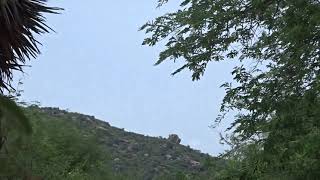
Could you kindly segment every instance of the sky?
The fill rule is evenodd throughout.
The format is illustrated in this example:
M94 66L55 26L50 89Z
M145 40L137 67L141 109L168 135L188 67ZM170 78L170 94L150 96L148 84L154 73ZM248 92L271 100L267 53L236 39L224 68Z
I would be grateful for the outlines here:
M165 13L177 9L178 1L174 1L161 8L156 8L158 0L148 0L130 1L126 0L108 1L95 0L87 1L70 0L66 1L50 1L50 5L64 8L60 15L47 15L48 25L56 31L38 38L42 44L40 48L42 53L37 59L30 62L31 67L25 69L25 73L22 77L23 100L28 102L39 101L42 106L58 107L69 111L92 115L101 120L107 121L113 126L123 128L127 131L134 132L150 136L159 136L166 137L170 134L178 134L184 145L188 145L205 153L216 155L224 151L227 147L220 144L219 132L222 132L229 122L223 122L219 128L210 128L219 112L219 107L225 91L219 88L221 84L232 79L230 73L232 69L232 62L213 62L209 65L205 74L200 81L191 81L191 72L185 71L174 76L170 75L183 61L177 63L167 62L158 66L153 65L164 46L149 47L141 45L145 34L137 29L145 22Z

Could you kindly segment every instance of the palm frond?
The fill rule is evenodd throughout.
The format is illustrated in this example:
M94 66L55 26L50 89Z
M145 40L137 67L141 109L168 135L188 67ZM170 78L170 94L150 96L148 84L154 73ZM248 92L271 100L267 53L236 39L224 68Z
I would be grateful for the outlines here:
M43 15L43 13L50 13L57 14L61 8L49 7L45 4L48 0L0 0L0 91L12 89L11 83L12 79L12 74L14 70L22 71L22 68L30 58L35 58L40 52L37 45L40 43L35 39L34 34L40 34L47 33L52 29L45 24L46 19Z

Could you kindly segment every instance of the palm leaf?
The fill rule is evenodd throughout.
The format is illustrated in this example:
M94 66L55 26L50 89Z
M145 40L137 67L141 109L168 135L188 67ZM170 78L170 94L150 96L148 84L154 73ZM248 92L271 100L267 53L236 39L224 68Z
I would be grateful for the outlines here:
M10 83L12 80L12 76L13 70L21 71L27 60L31 58L35 58L40 52L37 45L40 43L35 39L34 34L40 34L47 33L52 29L45 24L45 18L42 13L51 13L56 14L58 10L62 10L60 8L48 7L46 5L47 0L0 0L0 91L3 91L3 89L13 89Z

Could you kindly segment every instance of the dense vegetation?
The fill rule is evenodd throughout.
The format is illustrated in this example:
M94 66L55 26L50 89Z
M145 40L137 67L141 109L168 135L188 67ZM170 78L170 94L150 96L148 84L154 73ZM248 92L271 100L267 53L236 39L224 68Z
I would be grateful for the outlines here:
M11 162L17 162L12 165L7 177L41 177L45 179L51 179L55 180L60 179L88 180L95 179L135 179L139 180L144 179L148 180L153 179L209 179L217 174L224 165L223 161L179 144L179 139L170 139L150 137L128 132L111 126L107 123L96 119L94 117L76 113L72 113L54 108L40 108L33 106L25 109L24 112L31 121L33 129L33 133L28 142L23 149L23 151L10 151Z
M220 178L227 179L317 179L320 175L320 55L320 1L314 0L183 0L178 11L161 16L141 27L149 35L143 43L152 46L163 40L167 42L156 64L160 64L164 61L171 60L184 59L186 63L172 74L175 74L185 69L189 69L192 73L192 80L198 80L203 75L208 63L212 61L237 60L238 65L233 68L234 82L221 85L227 90L221 106L221 114L217 119L218 123L224 119L225 115L231 112L235 113L234 121L230 127L228 136L224 138L232 147L231 151L224 155L230 159L230 166ZM169 0L159 0L159 6L166 4Z

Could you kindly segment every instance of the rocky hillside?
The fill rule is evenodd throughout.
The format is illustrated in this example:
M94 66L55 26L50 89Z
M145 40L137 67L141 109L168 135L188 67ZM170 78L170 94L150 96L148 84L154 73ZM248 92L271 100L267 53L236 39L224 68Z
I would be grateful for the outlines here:
M213 178L215 173L219 171L223 166L223 162L217 158L215 158L186 146L180 144L180 139L177 135L173 134L166 138L150 137L126 131L112 126L108 123L97 119L95 117L66 111L55 108L40 108L36 106L26 108L26 112L32 121L34 126L34 136L38 136L33 141L33 146L37 146L41 149L56 143L53 148L60 149L65 158L69 159L68 153L72 155L71 159L75 159L73 154L77 154L78 149L85 148L84 152L80 154L78 160L73 160L67 165L63 164L60 166L66 166L66 169L61 168L61 178L65 174L72 173L75 171L73 166L79 166L84 160L87 164L91 161L91 166L96 166L96 162L94 158L98 159L104 168L102 168L114 177L120 177L123 179L185 179L208 179ZM41 170L42 164L50 165L51 162L64 163L54 159L57 157L38 156L44 152L33 152L33 155L38 161L40 171L35 166L33 171L40 172L36 175L46 177L46 172ZM89 160L85 161L85 157L93 151L87 149L99 149L99 153ZM59 134L58 136L50 137L54 134ZM85 174L86 168L81 170ZM43 151L47 152L49 150L45 149ZM100 153L104 157L99 157ZM48 175L46 179L51 179ZM95 179L105 179L101 177ZM67 151L64 149L72 149ZM59 152L56 156L60 156ZM52 163L52 166L57 165Z

